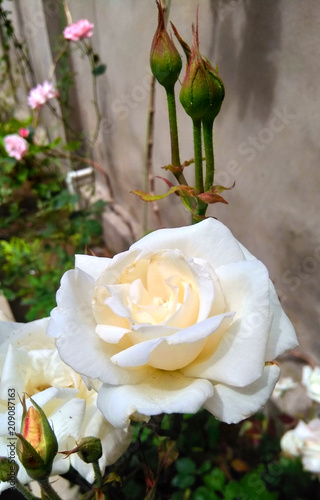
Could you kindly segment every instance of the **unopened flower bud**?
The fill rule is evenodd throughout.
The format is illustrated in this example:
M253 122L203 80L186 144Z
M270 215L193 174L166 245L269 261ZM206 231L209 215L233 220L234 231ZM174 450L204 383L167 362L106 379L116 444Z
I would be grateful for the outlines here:
M82 460L86 463L92 463L98 461L101 457L103 453L100 439L95 437L90 436L82 439L76 447L70 451L61 452L67 456L69 456L74 453L77 453Z
M180 101L186 112L193 120L203 119L205 117L214 119L220 109L224 96L224 88L222 80L218 76L216 71L206 59L202 58L199 51L198 26L194 30L194 34L191 55L188 63L185 77L183 81L180 93Z
M5 457L0 457L0 482L9 482L11 481L13 485L19 469L19 465L12 459Z
M158 11L159 9L158 24L152 43L150 57L150 64L152 72L158 82L167 89L173 87L178 79L182 66L182 60L176 48L165 27L164 14L163 9L159 1L157 1Z
M19 459L29 476L35 480L40 480L44 479L50 475L52 468L52 464L58 450L58 445L56 437L43 410L30 398L31 401L34 406L30 406L28 410L26 408L25 398L22 402L23 406L22 424L21 427L21 433L17 435L19 439L17 445L17 452Z
M205 120L209 120L213 121L216 117L220 111L223 100L225 96L225 90L224 85L222 79L218 75L217 71L213 67L209 61L203 58L204 65L208 75L211 82L211 102L209 108L203 118Z

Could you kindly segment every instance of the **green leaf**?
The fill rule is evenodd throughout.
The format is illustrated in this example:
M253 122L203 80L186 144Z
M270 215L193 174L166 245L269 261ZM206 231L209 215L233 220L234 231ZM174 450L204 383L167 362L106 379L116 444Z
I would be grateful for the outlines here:
M176 463L176 468L179 474L182 475L186 475L195 474L196 470L196 468L195 464L192 459L185 457L187 458L182 458L177 460Z
M195 477L192 475L185 475L179 474L175 476L172 481L172 485L180 489L184 489L183 490L193 485L195 481Z
M81 142L79 141L71 141L64 145L63 148L64 150L69 151L71 152L76 150L80 148L81 146Z
M218 468L215 468L211 473L204 476L204 482L209 488L210 489L215 490L221 492L223 491L226 480L224 473Z
M101 64L97 66L92 70L92 74L95 76L98 76L104 74L106 70L106 66L105 64Z
M203 486L202 486L198 488L197 489L192 497L192 500L221 500L221 497L217 495L212 491L211 491L207 488Z

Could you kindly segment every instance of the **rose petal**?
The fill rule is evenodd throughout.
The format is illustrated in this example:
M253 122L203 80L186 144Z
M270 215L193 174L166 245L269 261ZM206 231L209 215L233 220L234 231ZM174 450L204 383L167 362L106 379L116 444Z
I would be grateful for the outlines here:
M273 283L270 280L269 285L270 289L271 311L273 315L266 352L265 361L272 360L282 354L286 351L292 349L298 345L298 343L295 331L291 322L283 310L279 300Z
M96 332L99 337L104 341L110 343L118 344L121 339L128 333L130 333L130 330L123 328L110 325L103 325L99 324L96 328Z
M87 255L77 254L75 256L75 268L80 270L86 273L94 279L98 279L100 275L105 269L107 267L111 265L112 259L104 257L91 256Z
M236 312L233 323L224 334L217 348L213 351L212 347L209 343L210 349L206 347L202 356L191 364L183 369L183 373L187 376L195 376L239 387L248 385L261 376L265 360L265 354L271 320L269 308L269 281L267 269L259 260L251 260L219 267L216 271L220 281L223 292L228 301L227 307Z
M42 318L42 319L33 321L29 323L18 323L14 322L0 321L0 342L2 354L8 344L14 344L17 348L22 346L28 349L42 348L44 342L48 348L56 346L55 345L54 341L48 337L45 333L49 320L49 318Z
M93 316L91 304L94 288L94 280L80 270L71 270L64 275L61 281L61 286L57 294L57 301L58 307L52 311L47 334L57 337L57 346L61 359L79 373L93 379L98 378L103 382L114 384L123 383L137 383L151 372L152 368L142 368L138 370L130 371L117 367L110 360L111 356L117 353L119 349L117 345L104 343L95 332L96 322Z
M199 223L192 226L165 229L151 233L135 243L130 247L130 250L135 250L140 248L152 252L162 251L164 249L180 249L183 253L192 258L200 258L206 261L215 269L219 266L233 262L244 261L244 255L237 241L228 228L218 221L212 218L209 218Z
M291 322L283 310L281 305L275 288L271 280L269 282L270 290L271 312L273 316L266 353L266 361L274 359L288 350L292 349L298 345L296 334ZM246 260L257 260L240 242L239 244L245 256Z
M182 329L171 335L153 339L136 344L129 348L120 352L112 357L111 361L123 367L133 367L142 366L148 363L151 367L167 370L177 370L189 364L200 352L204 346L206 337L215 333L218 329L225 318L232 316L232 313L226 313L210 318L185 329Z
M99 408L112 425L119 428L128 426L130 418L148 421L150 415L157 415L163 413L193 413L199 410L199 409L207 399L213 395L213 386L209 381L186 378L178 372L169 372L155 371L153 375L140 384L115 387L104 385L99 391L97 403Z
M239 388L235 388L230 386L219 384L214 386L215 391L213 396L204 403L204 407L220 420L227 423L236 423L248 417L262 408L269 398L279 377L280 370L277 364L269 364L265 366L262 376L253 383L245 387Z

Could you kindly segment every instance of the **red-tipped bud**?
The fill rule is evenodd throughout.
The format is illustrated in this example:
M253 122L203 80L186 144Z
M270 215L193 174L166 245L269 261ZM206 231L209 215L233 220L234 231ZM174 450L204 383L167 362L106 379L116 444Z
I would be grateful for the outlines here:
M181 58L173 42L165 28L164 13L163 9L159 1L157 1L158 11L158 24L152 43L150 57L150 64L152 72L158 82L167 89L172 88L178 79L182 66Z
M56 437L51 427L43 410L30 398L33 405L27 410L24 398L22 402L23 406L23 412L21 429L21 433L17 435L19 439L17 446L17 452L19 459L29 476L35 480L41 480L46 478L51 474L53 460L57 453L58 449L58 445Z

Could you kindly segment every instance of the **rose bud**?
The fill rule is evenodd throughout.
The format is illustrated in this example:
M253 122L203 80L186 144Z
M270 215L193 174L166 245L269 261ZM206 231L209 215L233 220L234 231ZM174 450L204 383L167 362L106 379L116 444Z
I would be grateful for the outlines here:
M158 19L158 25L152 43L150 57L150 64L152 72L158 82L167 89L173 87L178 79L182 66L182 60L173 42L165 28L164 13L163 8L158 0L157 2L158 10L159 10Z
M207 59L202 58L207 74L211 82L211 102L209 108L203 118L205 120L209 120L213 121L219 113L223 100L225 96L225 90L224 85L222 79L218 76L218 72L211 64Z
M207 113L211 116L215 117L219 112L224 96L224 87L221 79L217 76L217 72L207 60L201 57L199 50L198 25L195 30L193 27L193 42L190 59L188 63L185 77L183 81L180 93L180 101L186 112L193 120L198 120L204 118Z
M19 131L19 135L24 138L27 138L29 135L30 131L26 128L20 128Z
M82 439L78 445L70 451L65 452L61 452L67 456L69 456L74 453L78 453L79 457L86 463L92 463L98 461L101 457L103 453L102 450L101 440L95 437L90 436Z
M25 398L22 402L23 406L22 424L21 427L21 433L17 435L19 439L17 445L17 452L19 459L29 476L35 480L42 480L49 476L52 468L52 464L58 450L58 445L56 437L43 410L30 398L33 405L27 411L26 407Z

